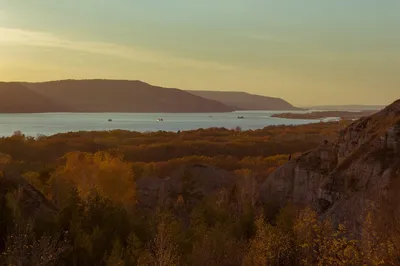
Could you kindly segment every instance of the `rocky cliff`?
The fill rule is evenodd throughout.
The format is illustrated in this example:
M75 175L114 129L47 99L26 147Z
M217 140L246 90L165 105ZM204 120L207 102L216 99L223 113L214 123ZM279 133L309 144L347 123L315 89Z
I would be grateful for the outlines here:
M260 196L263 201L274 202L282 205L289 201L299 204L315 206L323 217L329 216L338 222L346 222L349 228L356 231L362 220L366 210L370 207L372 203L382 198L391 187L390 185L394 178L400 175L400 99L376 114L359 119L340 132L339 139L332 143L325 142L315 149L304 154L295 160L289 162L272 173L262 186L260 190Z

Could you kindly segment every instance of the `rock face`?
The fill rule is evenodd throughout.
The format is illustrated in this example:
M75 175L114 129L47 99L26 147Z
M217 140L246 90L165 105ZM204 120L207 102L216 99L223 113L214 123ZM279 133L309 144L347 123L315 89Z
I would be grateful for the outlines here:
M287 201L292 201L301 204L308 204L317 201L319 197L319 189L327 180L330 172L337 166L337 160L336 155L339 148L333 143L327 143L321 145L312 151L305 153L297 159L287 163L271 174L261 187L260 198L265 201L269 201L283 203Z
M383 197L390 187L390 183L395 177L400 175L400 99L381 111L371 116L359 119L340 132L340 138L335 143L325 143L274 171L260 188L260 196L262 200L276 202L283 205L287 200L298 204L313 205L319 210L322 216L329 216L338 222L346 222L350 229L357 231L367 208L375 201Z

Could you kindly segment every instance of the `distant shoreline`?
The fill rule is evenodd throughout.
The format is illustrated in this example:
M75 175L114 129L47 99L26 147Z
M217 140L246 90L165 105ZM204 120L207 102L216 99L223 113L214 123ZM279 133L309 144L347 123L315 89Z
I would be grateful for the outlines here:
M323 119L331 117L338 117L342 120L351 119L358 119L362 117L371 115L377 112L378 111L372 110L365 110L363 111L319 111L308 113L286 113L274 114L270 117L280 118L291 119L310 119L312 120Z

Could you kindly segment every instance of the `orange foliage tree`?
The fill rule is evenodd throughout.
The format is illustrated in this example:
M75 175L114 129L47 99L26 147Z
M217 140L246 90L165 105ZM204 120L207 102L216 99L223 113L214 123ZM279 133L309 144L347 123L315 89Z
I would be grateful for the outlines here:
M72 182L76 187L81 197L86 198L94 194L98 194L116 203L124 203L132 202L135 197L136 187L131 164L122 160L122 158L113 156L105 152L98 152L94 154L78 152L67 153L65 157L65 165L62 166L57 170L53 179L59 179Z

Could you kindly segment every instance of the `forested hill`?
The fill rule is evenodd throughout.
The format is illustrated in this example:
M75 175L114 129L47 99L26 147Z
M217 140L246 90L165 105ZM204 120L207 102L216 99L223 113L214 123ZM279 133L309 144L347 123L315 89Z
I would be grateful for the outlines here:
M67 112L177 112L229 112L235 109L216 101L203 98L178 89L158 87L139 81L111 80L63 80L39 83L0 83L0 92L2 96L0 99L0 113Z
M203 97L207 99L214 100L218 101L226 105L231 106L238 110L300 110L300 108L295 107L286 101L280 98L269 97L265 96L251 94L243 92L219 91L188 91L191 93Z
M66 111L72 111L71 109L66 107L59 103L56 103L42 95L36 92L31 90L24 86L18 83L4 83L0 82L0 113L28 113L51 112L56 112L61 110Z
M0 113L27 113L50 112L145 112L153 113L162 112L176 113L219 112L229 112L239 110L294 110L298 109L282 99L249 94L244 92L191 91L155 86L139 81L93 79L91 80L64 80L34 83L28 82L0 82Z

